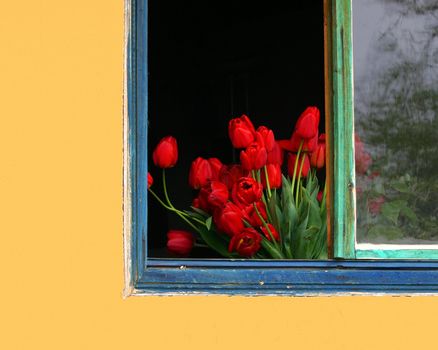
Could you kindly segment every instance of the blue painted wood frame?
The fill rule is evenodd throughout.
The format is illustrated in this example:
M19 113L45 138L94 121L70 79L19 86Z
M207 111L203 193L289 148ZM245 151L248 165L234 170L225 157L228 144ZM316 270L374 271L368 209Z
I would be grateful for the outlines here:
M157 294L197 294L202 293L236 295L302 295L376 293L410 294L421 293L438 293L438 262L428 261L380 261L330 260L326 261L234 260L217 259L199 260L180 259L176 260L162 259L151 259L147 257L147 186L146 182L147 170L147 113L148 100L147 75L147 0L126 0L126 77L125 82L124 205L125 269L126 277L125 296ZM325 8L332 14L335 9L336 2L325 0ZM331 27L331 16L328 16L326 26ZM331 41L326 38L329 51ZM331 220L336 223L338 219L334 216Z

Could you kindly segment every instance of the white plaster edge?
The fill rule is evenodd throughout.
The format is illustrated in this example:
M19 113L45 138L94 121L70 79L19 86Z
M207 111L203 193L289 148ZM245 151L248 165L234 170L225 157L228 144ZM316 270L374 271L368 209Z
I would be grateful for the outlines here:
M125 0L124 11L124 68L123 97L123 205L123 243L124 265L124 288L122 294L123 298L125 299L130 296L134 295L134 291L131 271L132 267L131 254L132 218L131 205L132 195L130 166L130 157L128 137L128 58L129 54L128 49L128 43L131 25L131 0Z
M132 289L130 296L137 297L163 297L182 296L186 297L195 296L222 297L290 297L294 298L311 297L368 297L372 296L381 297L434 297L438 296L438 292L434 293L429 292L425 293L418 292L414 293L405 292L401 293L369 292L337 292L333 293L329 292L309 293L291 294L293 293L262 293L258 294L242 293L235 293L231 294L225 293L197 292L199 291L181 292L149 292L141 290Z
M413 244L382 244L362 243L356 243L356 249L363 250L413 250L413 249L417 250L421 249L422 250L438 250L438 244L417 244L419 245Z

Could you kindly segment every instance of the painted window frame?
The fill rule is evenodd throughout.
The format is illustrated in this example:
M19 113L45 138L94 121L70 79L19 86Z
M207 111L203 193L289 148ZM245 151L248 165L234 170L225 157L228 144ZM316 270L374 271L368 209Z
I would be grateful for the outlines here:
M347 118L345 104L348 96L349 76L351 72L351 53L338 49L350 40L348 22L341 14L349 9L349 0L324 0L325 14L326 114L328 153L331 165L328 170L329 186L329 244L333 246L335 254L343 258L324 261L274 260L181 259L175 260L147 258L147 117L148 97L147 74L147 0L125 0L125 76L124 99L124 220L125 282L124 296L143 295L215 294L236 295L328 295L361 293L418 294L438 294L438 262L427 260L352 260L347 248L351 246L351 229L354 199L352 146L349 136L352 132L351 117ZM348 156L349 162L341 162L337 154Z

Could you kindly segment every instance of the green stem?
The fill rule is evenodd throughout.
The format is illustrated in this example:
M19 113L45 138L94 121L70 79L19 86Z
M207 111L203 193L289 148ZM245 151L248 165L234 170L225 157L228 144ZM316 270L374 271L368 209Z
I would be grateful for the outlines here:
M265 176L267 191L268 189L268 198L271 198L272 195L270 185L268 173L266 165L265 164L264 169Z
M206 248L210 248L208 245L200 243L195 242L194 245L194 247Z
M294 166L294 169L292 183L292 196L294 192L296 178L296 174L298 162L302 148L304 141L305 140L301 140L297 154Z
M165 169L163 167L162 171L163 187L163 189L166 200L168 204L171 208L174 208L173 204L172 204L168 195L166 181Z
M304 164L305 158L306 155L304 154L301 161L300 167L299 174L297 182L296 197L295 203L298 208L298 202L300 187L301 181L301 177L302 169Z
M205 222L195 217L190 216L190 215L179 210L174 207L171 207L165 204L159 197L155 192L150 189L147 190L157 199L157 200L160 204L168 210L173 212L178 213L187 217L189 217L193 220L205 226L206 226Z
M268 232L271 238L271 239L277 250L281 251L281 250L269 227L259 211L255 203L253 205L256 212L259 218L262 222L264 226Z
M193 228L196 232L200 233L200 230L188 219L179 211L173 206L169 198L167 191L166 180L165 174L165 170L164 167L162 172L163 182L163 189L166 200L170 208L182 219Z
M260 174L260 170L254 171L256 170L253 170L251 171L253 179L257 181L260 185L261 183L260 178L261 178ZM262 200L265 205L266 208L268 208L268 205L265 196L264 192L262 190ZM269 217L271 221L270 215ZM269 215L269 212L268 214Z
M164 203L154 191L150 189L148 189L148 190L157 200L162 206L169 210L173 211L173 209Z

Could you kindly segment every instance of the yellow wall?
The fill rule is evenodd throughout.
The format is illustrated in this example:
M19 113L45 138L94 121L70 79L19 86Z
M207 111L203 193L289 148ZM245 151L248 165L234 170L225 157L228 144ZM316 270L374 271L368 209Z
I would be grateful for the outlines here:
M153 297L122 299L123 278L122 241L122 81L123 0L42 0L2 1L0 6L0 153L0 233L1 294L0 299L0 349L126 349L135 347L153 349L384 349L437 349L436 326L438 297L341 297L331 298Z

